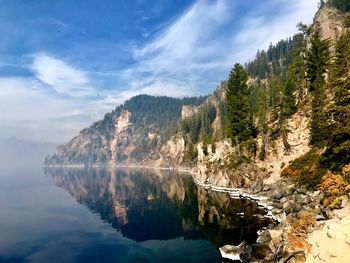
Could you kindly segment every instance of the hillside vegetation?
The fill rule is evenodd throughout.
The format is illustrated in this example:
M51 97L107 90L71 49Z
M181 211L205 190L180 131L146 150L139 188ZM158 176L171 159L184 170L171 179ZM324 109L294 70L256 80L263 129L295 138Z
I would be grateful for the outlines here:
M90 127L82 131L66 145L60 147L58 153L46 159L46 165L121 165L186 166L205 174L201 179L214 181L225 172L227 180L221 183L227 184L235 178L232 172L248 165L268 171L272 166L277 175L284 168L283 174L310 188L316 188L328 173L339 174L350 161L350 111L349 107L350 93L350 58L349 1L335 0L322 2L312 27L298 23L299 33L275 44L271 43L267 51L258 51L254 59L243 65L235 64L231 70L227 79L222 81L213 95L206 97L180 99L142 95L130 99ZM349 175L342 175L348 181ZM304 130L298 130L302 126Z

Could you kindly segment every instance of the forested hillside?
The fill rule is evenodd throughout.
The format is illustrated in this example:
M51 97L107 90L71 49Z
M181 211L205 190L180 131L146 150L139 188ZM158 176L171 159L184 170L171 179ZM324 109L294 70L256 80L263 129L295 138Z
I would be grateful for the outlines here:
M210 179L213 175L219 183L218 177L225 175L225 181L221 184L230 184L234 178L232 171L254 167L255 171L272 169L272 173L279 173L284 168L283 174L312 188L321 183L324 174L328 171L339 174L350 162L350 111L349 107L350 69L349 1L335 0L321 3L320 9L316 15L313 25L297 24L299 32L290 38L271 44L267 50L258 51L254 59L244 65L234 64L226 80L222 81L216 91L208 97L177 99L142 95L132 98L81 133L66 145L60 148L58 154L46 159L46 165L62 164L115 165L131 164L138 165L142 164L164 166L183 166L197 168L203 180Z
M139 95L128 100L122 105L118 106L114 111L106 114L103 120L94 123L88 128L82 130L79 135L75 137L65 145L59 147L57 154L46 158L45 164L50 165L112 165L119 164L123 162L135 162L147 158L151 150L157 149L168 139L174 131L177 122L181 119L182 109L183 105L189 105L194 108L202 103L207 97L196 97L179 99L166 97L157 97L146 95Z

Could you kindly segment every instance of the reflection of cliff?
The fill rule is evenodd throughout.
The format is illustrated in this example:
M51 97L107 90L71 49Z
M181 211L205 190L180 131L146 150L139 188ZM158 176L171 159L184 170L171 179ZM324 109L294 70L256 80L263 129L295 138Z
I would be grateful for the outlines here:
M126 170L88 169L47 168L44 172L52 177L56 185L65 189L80 203L86 206L93 211L99 213L104 221L111 223L113 227L129 238L139 241L154 239L168 239L183 236L191 235L199 230L195 223L199 211L192 208L197 206L197 200L194 198L196 189L190 177L172 173L168 171L163 172L150 170L143 171L134 169Z
M181 175L172 171L129 169L108 170L103 168L97 169L46 168L45 173L53 178L56 185L66 190L80 203L88 207L91 211L96 212L100 215L101 219L109 223L126 237L138 241L154 239L166 240L182 236L186 239L208 239L218 246L228 243L237 244L244 240L254 241L258 226L251 215L257 209L249 202L230 199L227 194L221 194L197 188L190 176ZM249 216L245 219L239 218L236 214L244 211Z

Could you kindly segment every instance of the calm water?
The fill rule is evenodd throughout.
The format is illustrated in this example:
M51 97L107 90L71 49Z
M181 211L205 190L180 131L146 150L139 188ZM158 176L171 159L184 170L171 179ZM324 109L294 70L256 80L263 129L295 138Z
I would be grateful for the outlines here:
M247 201L229 199L227 194L212 192L197 187L189 176L169 171L140 170L74 169L53 168L43 170L40 166L36 168L18 169L1 169L0 174L0 262L156 262L222 262L217 248L227 243L236 245L245 240L254 243L260 223L252 215L258 211L256 205ZM236 215L241 212L245 212L245 219Z

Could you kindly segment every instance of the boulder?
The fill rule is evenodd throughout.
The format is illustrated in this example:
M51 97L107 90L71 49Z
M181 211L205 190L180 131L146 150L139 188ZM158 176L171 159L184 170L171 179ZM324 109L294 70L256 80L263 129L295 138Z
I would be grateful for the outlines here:
M288 198L284 197L280 199L280 201L282 204L286 202L288 200L286 199Z
M321 214L317 214L316 217L316 221L322 221L326 220L325 217Z
M281 229L277 230L268 230L269 232L269 236L270 234L271 241L275 248L281 242L282 242L283 236L283 230Z
M279 192L273 197L278 200L279 200L283 197L281 193Z
M283 206L283 210L288 214L293 213L294 211L294 206L295 206L292 201L288 201L284 203Z
M257 239L257 243L261 244L262 245L266 245L268 246L271 240L271 238L269 230L266 230L259 234L259 235Z

